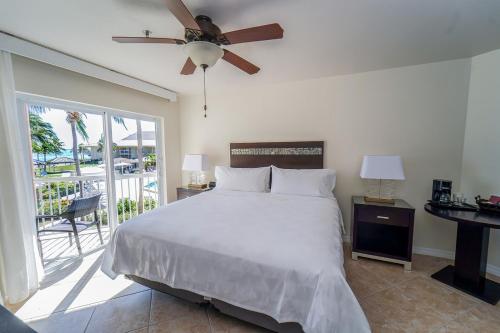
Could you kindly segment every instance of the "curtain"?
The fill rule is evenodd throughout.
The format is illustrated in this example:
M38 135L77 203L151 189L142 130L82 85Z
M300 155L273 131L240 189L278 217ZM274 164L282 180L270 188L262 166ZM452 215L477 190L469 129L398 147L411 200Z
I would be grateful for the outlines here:
M36 243L35 210L33 195L32 176L28 136L28 122L26 112L21 112L16 105L14 80L11 56L8 52L0 51L0 293L3 297L3 302L16 303L26 298L37 289L39 280L43 271Z

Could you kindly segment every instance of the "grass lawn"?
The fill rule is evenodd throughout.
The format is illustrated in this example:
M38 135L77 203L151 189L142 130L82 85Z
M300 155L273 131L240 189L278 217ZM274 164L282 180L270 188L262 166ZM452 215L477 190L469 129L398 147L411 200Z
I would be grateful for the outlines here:
M46 177L59 177L61 176L63 172L76 172L75 166L76 165L73 164L69 165L58 165L54 166L50 165L46 168L48 173ZM80 167L81 169L92 166L94 167L98 165L98 163L96 162L81 162ZM35 169L35 173L37 177L40 177L43 170L43 168L36 167Z

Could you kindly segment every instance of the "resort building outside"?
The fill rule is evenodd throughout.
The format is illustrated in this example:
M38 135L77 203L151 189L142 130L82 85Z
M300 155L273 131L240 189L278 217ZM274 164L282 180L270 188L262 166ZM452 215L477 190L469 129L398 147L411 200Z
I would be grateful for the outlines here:
M120 157L130 159L137 159L137 149L138 145L137 138L137 132L125 137L116 143L116 145L113 149L113 153L114 157ZM155 154L156 138L154 131L148 131L142 130L142 146L143 155L146 156L151 154ZM84 153L92 160L102 160L103 156L102 149L100 149L100 142L90 143L82 144L82 148L84 149Z

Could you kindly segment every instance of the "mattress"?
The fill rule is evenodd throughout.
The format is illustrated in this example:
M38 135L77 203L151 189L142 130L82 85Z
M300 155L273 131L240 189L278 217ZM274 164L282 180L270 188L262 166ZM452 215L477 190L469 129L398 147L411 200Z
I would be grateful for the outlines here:
M345 279L341 233L342 220L339 208L335 198L325 198L276 194L213 190L153 210L124 223L117 228L105 252L102 269L108 275L113 278L120 274L129 274L165 284L171 287L191 291L210 298L214 298L245 309L267 314L279 322L298 322L306 333L356 332L361 333L370 331L365 315Z

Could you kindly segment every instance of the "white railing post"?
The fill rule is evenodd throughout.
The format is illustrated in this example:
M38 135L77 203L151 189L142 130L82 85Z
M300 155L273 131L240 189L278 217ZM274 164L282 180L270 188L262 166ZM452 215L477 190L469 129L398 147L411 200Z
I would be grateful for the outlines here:
M116 190L114 168L113 156L112 127L112 117L109 112L105 112L104 117L104 133L105 143L104 156L106 172L107 205L108 207L108 225L112 234L118 225L119 224L118 217L117 209Z

